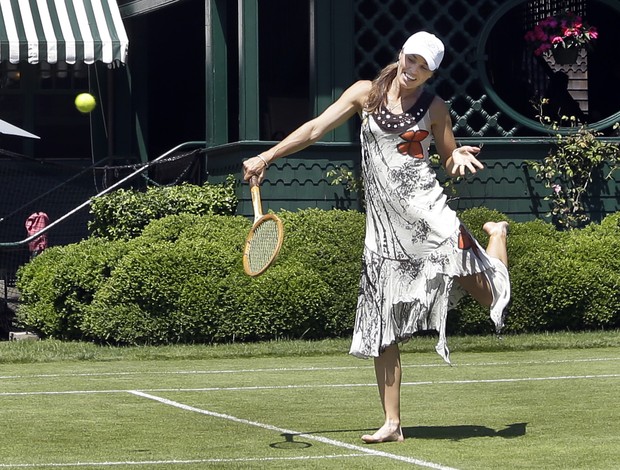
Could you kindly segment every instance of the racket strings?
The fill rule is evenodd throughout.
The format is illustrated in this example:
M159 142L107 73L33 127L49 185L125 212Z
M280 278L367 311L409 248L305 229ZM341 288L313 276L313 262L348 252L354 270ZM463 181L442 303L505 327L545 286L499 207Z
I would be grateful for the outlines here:
M277 253L279 246L281 242L280 229L277 222L272 219L266 219L255 228L253 235L249 243L247 254L248 264L251 272L259 272L269 265L273 258Z

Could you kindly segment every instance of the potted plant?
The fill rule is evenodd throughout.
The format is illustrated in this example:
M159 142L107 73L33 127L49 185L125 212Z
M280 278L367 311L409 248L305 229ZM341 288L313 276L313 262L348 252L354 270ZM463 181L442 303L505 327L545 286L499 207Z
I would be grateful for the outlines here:
M587 47L599 36L596 28L587 24L582 17L571 11L564 11L547 17L536 24L534 28L525 34L524 39L533 49L534 55L539 56L552 54L557 64L575 63L580 49Z

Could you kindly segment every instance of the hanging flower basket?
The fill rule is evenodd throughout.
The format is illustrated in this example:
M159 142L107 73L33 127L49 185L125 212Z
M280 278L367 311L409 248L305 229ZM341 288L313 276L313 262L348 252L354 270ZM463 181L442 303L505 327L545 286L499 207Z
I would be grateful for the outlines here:
M551 50L552 55L556 64L561 65L571 65L576 63L580 50L579 48L573 47L569 48L559 47Z
M598 38L598 32L596 28L585 23L581 17L570 11L564 11L548 17L542 20L531 30L526 33L524 37L527 44L532 48L534 55L541 56L551 54L556 58L556 53L574 54L575 62L580 49L589 47L591 43ZM559 62L557 58L555 63L572 63L570 62Z

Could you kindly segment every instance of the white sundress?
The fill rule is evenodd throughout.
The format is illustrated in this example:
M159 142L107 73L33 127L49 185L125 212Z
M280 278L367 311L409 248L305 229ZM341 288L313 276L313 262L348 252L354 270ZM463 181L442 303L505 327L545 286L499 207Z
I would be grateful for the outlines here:
M490 257L468 231L451 208L429 160L430 117L419 101L406 113L392 116L384 107L372 115L364 114L361 129L362 163L367 215L362 275L350 354L360 358L376 357L389 345L409 340L417 331L435 330L440 334L436 349L446 362L450 362L445 332L447 313L465 293L453 278L476 273L485 273L493 289L493 302L490 308L490 316L498 332L503 325L503 313L510 299L510 285L508 271L500 260Z

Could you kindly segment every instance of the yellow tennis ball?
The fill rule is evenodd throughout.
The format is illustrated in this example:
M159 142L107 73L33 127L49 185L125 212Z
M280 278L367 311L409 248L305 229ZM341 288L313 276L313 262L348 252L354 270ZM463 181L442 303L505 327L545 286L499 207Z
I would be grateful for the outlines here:
M90 113L96 106L96 100L94 96L89 93L82 93L77 95L75 99L75 105L78 111L82 113Z

